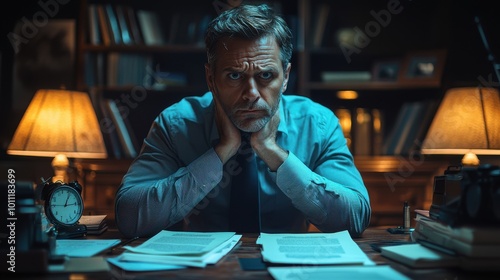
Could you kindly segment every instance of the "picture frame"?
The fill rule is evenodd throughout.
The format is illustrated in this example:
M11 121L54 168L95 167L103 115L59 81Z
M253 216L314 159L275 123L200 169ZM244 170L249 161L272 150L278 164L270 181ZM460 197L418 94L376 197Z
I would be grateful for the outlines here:
M390 59L388 60L379 60L374 62L372 69L372 77L373 81L390 81L397 82L400 71L401 65L401 60L397 59Z
M441 85L441 80L445 62L446 54L446 50L442 49L437 50L409 52L405 56L400 70L398 82L402 85L406 85L428 87L437 87Z

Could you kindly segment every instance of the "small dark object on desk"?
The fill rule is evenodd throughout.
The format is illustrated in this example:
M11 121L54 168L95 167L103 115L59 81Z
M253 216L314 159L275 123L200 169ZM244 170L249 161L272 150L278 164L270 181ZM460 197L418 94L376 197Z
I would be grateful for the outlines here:
M267 268L266 264L262 261L262 258L239 258L239 263L242 270L266 270Z
M117 244L113 246L108 250L107 254L112 254L117 248L122 247L129 244L138 239L139 239L139 237L135 237L133 238L124 240Z
M393 228L388 228L387 231L392 234L405 234L410 233L414 231L414 228L407 228L400 226L399 227Z
M407 201L405 201L403 205L403 226L399 226L395 228L388 228L387 231L392 234L400 234L411 233L414 229L410 227L410 207Z

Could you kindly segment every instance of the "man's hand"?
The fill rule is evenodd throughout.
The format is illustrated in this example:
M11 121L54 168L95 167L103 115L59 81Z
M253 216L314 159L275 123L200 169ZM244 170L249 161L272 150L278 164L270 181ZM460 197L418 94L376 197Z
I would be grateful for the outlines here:
M288 152L283 149L276 143L276 139L277 129L280 122L280 113L278 109L267 124L259 131L252 133L250 142L252 147L257 154L268 166L272 171L276 171L278 168L285 160L288 156Z
M214 94L215 108L215 119L220 138L219 143L214 147L215 151L221 160L224 165L232 156L236 154L241 144L241 137L239 129L234 126L234 125L228 117L220 104L218 98Z

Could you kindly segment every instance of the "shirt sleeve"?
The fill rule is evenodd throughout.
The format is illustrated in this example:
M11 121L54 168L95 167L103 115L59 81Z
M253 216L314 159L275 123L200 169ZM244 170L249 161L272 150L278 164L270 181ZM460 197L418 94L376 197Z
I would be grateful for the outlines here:
M180 167L168 142L168 137L162 136L166 130L159 119L153 125L151 131L146 139L140 155L131 165L127 173L124 177L116 195L115 208L117 226L122 234L129 237L142 236L150 236L181 221L221 180L223 165L213 148L208 149L205 153L184 167Z
M331 118L334 120L327 125L325 130L326 136L323 150L316 166L309 168L291 152L286 160L278 169L276 173L276 182L278 186L291 200L294 206L302 212L310 222L323 232L334 232L347 229L354 236L359 236L369 224L371 213L368 193L359 172L355 166L353 158L345 143L344 136L336 118Z

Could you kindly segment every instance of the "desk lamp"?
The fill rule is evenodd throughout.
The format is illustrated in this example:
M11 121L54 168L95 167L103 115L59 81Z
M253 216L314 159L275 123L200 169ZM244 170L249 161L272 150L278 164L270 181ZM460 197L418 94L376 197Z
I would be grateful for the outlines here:
M422 146L421 150L423 154L456 154L465 155L462 159L462 165L477 166L480 162L476 155L500 155L500 102L499 91L493 88L473 87L465 87L463 88L452 88L447 91L430 126Z
M54 183L59 180L67 183L67 172L69 165L68 157L81 158L106 158L107 154L100 128L93 106L87 93L75 91L47 89L43 89L36 92L17 128L10 144L7 150L7 154L14 155L55 157L52 163L55 175L53 179Z

